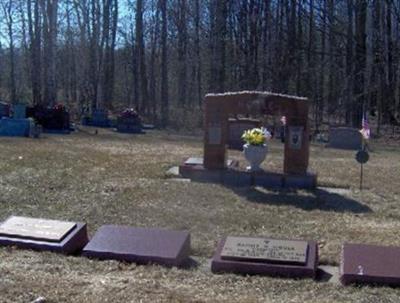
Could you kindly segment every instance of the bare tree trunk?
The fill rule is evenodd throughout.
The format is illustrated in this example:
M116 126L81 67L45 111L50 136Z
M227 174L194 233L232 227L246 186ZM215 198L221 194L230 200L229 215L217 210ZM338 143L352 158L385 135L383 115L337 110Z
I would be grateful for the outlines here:
M102 52L104 52L103 58L100 63L103 70L102 89L102 105L106 108L112 109L112 103L114 91L115 73L115 51L117 30L118 18L118 0L107 0L104 2L103 0L103 23L102 42L100 47Z
M218 92L225 92L225 60L226 40L225 42L226 34L226 27L228 4L228 0L219 0L217 6L217 21L218 31L217 33L218 37L216 49L217 49L217 59L218 61L217 77Z
M137 0L136 5L136 56L138 65L140 80L139 82L141 95L140 96L140 109L143 113L148 114L148 95L146 67L145 50L145 46L143 28L143 14L144 10L143 5L143 0Z
M196 77L197 83L197 101L200 107L202 104L202 66L201 52L200 35L200 22L201 18L200 13L200 0L195 0L195 17L194 21L195 25L195 43L194 43L196 58L196 71L197 79Z
M355 70L355 79L354 86L355 102L353 102L352 119L352 123L353 127L359 128L361 125L361 121L365 99L364 93L366 60L366 28L367 6L367 0L356 0L356 29L355 27L356 35Z
M7 34L9 45L9 65L10 65L8 86L10 102L15 104L17 101L16 75L15 49L14 38L14 20L15 6L12 0L7 1L2 3L2 8L5 18L5 22L7 30Z
M46 104L51 106L55 104L57 95L56 86L56 50L57 26L58 0L42 0L41 5L43 18L44 42L44 56L45 60L44 69L44 79L45 83L44 90L44 100Z
M271 1L269 0L264 1L265 6L264 9L263 22L262 37L263 35L262 42L263 59L262 70L262 87L264 91L269 87L270 75L271 61L270 63L271 53L271 49L270 45L271 41L270 33L271 21L270 22L271 16Z
M353 69L354 45L353 41L354 39L353 28L354 22L353 17L354 5L353 0L347 0L347 31L346 54L346 89L345 114L345 121L348 126L351 121L351 112L353 100L353 73L354 67Z
M296 92L297 96L302 94L301 89L302 91L302 73L303 51L303 30L302 9L302 4L300 0L298 3L297 32L297 36L296 43L297 47L296 54Z
M160 0L161 20L162 20L161 27L161 104L162 126L165 127L169 124L169 99L168 76L168 50L167 41L168 29L167 6L167 0Z
M322 20L321 41L321 49L320 60L319 77L320 77L318 89L317 106L316 110L317 114L316 115L316 119L317 129L319 124L323 123L324 108L325 88L325 61L326 39L326 31L327 25L326 27L327 15L327 0L323 0L323 5L324 9L323 10Z
M327 8L328 12L328 20L329 28L328 32L329 62L329 68L328 75L329 73L328 82L328 114L329 116L334 113L335 109L337 109L337 105L336 95L334 91L335 89L335 75L337 67L335 63L335 49L336 45L334 29L335 21L335 15L334 11L335 9L334 0L328 0Z
M178 0L177 17L177 32L178 44L177 48L178 58L178 98L179 106L186 108L187 88L187 34L187 19L186 15L187 5L186 0Z
M384 116L383 117L385 121L390 123L393 116L395 99L394 92L395 91L394 86L396 74L394 63L394 47L392 29L392 1L387 1L386 8L387 12L386 17L386 30L387 52L387 81L388 81L386 89L385 101L383 105L384 108L383 112Z
M315 89L317 86L317 79L316 75L315 75L317 71L316 66L316 61L315 57L316 47L315 39L316 35L315 26L315 15L314 0L309 0L309 30L308 35L307 58L307 67L308 65L307 74L306 89L307 93L313 101L314 109L314 120L317 121L317 112L316 108L317 102L317 90ZM316 123L315 127L318 132L318 123Z
M160 28L159 24L160 6L153 1L153 8L156 12L153 19L152 18L153 23L151 35L151 54L150 58L149 77L149 100L151 104L151 114L154 122L156 120L157 112L157 107L156 88L157 84L156 79L156 67L157 47L157 43L159 39L159 34Z

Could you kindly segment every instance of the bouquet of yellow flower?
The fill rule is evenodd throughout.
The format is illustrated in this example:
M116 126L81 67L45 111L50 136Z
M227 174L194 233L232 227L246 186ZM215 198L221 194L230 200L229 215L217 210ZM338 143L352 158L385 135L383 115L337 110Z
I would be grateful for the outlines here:
M254 129L247 130L243 133L242 138L246 143L246 144L258 146L261 146L267 143L265 142L271 138L271 134L270 133L267 129L263 128L252 128Z

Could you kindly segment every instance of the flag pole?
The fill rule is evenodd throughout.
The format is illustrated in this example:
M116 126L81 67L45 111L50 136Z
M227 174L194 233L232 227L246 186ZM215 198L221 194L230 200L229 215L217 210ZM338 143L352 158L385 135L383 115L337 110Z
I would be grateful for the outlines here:
M360 191L362 191L363 185L363 164L361 163L360 178Z

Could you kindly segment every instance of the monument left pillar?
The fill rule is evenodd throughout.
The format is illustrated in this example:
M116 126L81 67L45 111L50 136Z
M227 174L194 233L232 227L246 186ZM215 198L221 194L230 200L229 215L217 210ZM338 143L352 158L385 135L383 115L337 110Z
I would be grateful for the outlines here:
M204 132L204 167L207 169L222 169L226 168L226 147L228 135L228 115L229 111L227 102L223 98L212 96L207 96L205 100Z

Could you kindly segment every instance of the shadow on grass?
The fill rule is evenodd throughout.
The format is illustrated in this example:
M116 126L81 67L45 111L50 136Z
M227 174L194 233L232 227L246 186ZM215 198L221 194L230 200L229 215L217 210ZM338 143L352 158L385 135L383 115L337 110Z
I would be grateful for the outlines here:
M268 205L287 206L292 206L306 211L317 210L339 212L349 212L359 214L372 212L372 209L356 200L336 193L332 193L322 189L319 189L307 191L302 191L301 194L296 191L290 190L265 190L257 187L255 188L230 188L237 194L245 198L250 202Z

